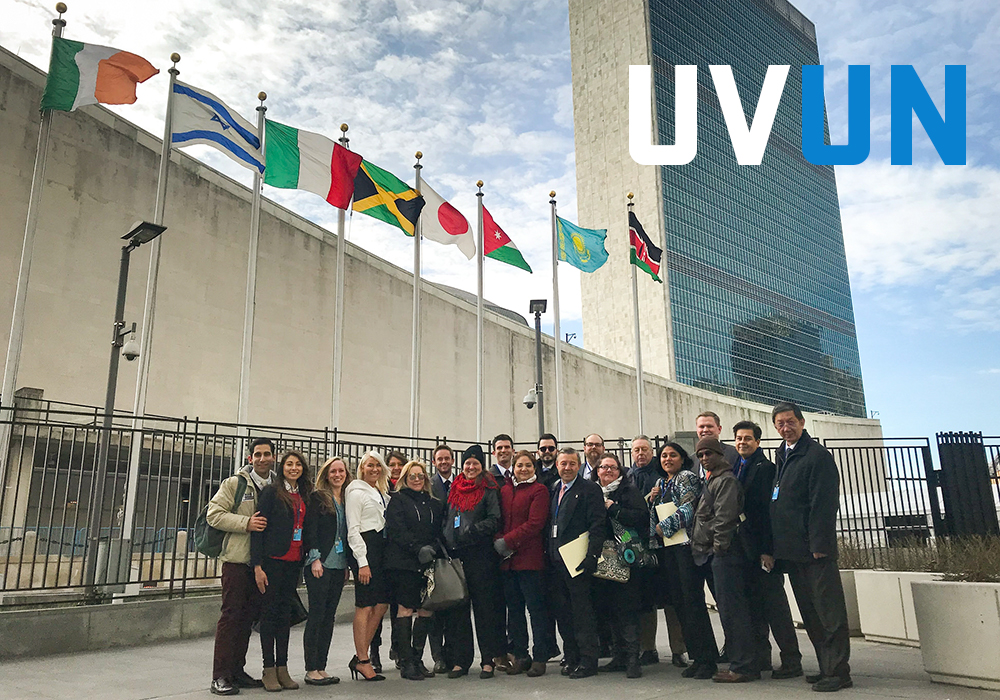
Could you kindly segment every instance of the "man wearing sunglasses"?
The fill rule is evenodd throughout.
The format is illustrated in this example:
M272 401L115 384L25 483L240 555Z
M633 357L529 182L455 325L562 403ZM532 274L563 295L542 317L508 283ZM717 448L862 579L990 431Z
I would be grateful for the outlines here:
M548 488L559 479L558 471L555 466L558 446L557 439L550 433L544 433L539 437L537 448L536 456L539 462L538 475L538 482L542 483Z

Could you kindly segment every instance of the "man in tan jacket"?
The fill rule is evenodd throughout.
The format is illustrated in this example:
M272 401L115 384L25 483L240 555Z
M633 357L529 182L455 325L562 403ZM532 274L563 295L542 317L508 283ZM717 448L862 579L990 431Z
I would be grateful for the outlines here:
M212 693L219 695L236 695L240 688L262 688L262 682L251 677L244 669L252 624L258 617L261 596L256 586L250 562L250 532L260 532L266 528L267 522L257 511L258 493L274 479L275 448L271 439L259 438L251 443L248 465L224 481L210 502L206 516L209 525L226 533L220 558L222 565L222 609L215 636Z

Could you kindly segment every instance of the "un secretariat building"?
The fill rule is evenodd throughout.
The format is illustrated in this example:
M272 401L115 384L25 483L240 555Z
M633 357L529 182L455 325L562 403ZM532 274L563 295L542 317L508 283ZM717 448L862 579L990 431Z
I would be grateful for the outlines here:
M661 285L642 278L639 293L644 369L688 385L764 403L789 399L809 410L864 417L865 403L834 169L808 163L801 154L801 65L820 63L814 25L785 0L569 0L579 212L582 226L609 226L607 265L582 280L584 332L589 349L622 362L633 362L632 305L625 204L627 191L635 192L635 212L654 242L664 248ZM652 65L656 140L673 144L674 65L698 65L698 155L685 166L639 166L628 154L628 65ZM760 166L738 166L708 69L713 64L731 65L741 97L752 112L769 64L792 65L766 153Z

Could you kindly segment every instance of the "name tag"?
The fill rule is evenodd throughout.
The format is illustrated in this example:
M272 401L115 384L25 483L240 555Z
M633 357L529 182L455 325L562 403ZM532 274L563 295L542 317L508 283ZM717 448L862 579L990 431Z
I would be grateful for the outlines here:
M554 523L552 526L552 535L551 533L552 538L556 538L557 536L557 524Z
M773 490L772 495L772 501L776 501L778 499L779 491L779 487L780 486L776 485Z
M740 524L746 521L746 517L744 513L741 513L739 517Z
M338 539L335 544L334 551L339 554L344 553L344 545L342 540Z
M249 489L245 491L242 499L243 502L249 501L253 501L255 496L253 492Z
M294 528L293 533L292 541L297 542L301 541L302 537L302 528Z
M456 515L454 521L454 527L455 529L459 529L461 524L461 517L460 515Z

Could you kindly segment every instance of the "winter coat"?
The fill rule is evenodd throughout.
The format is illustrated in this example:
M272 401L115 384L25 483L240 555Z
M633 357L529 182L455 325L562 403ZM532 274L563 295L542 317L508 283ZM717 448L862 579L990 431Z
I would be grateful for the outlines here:
M646 503L639 491L632 483L623 478L616 490L604 497L613 503L606 509L607 519L607 529L606 540L613 537L611 522L612 518L626 528L632 529L643 535L648 525L648 511Z
M421 571L426 567L418 562L418 552L423 546L436 544L440 536L443 506L441 502L422 491L418 491L408 488L403 488L394 493L385 510L386 526L385 530L387 542L383 561L385 569L396 569Z
M446 512L442 527L445 542L449 551L460 557L475 553L477 549L495 553L493 546L494 535L501 525L499 490L494 488L486 488L482 500L470 511L462 512L450 504L445 504ZM454 526L456 517L460 517L458 529Z
M716 455L711 470L711 474L706 483L695 513L692 544L692 553L697 563L703 563L712 555L726 555L732 553L743 553L740 544L736 544L737 551L732 551L738 528L743 518L744 495L742 486L733 473L731 465L720 455Z
M828 450L804 432L791 454L786 455L786 444L781 444L776 453L777 473L774 486L778 497L771 496L771 523L775 558L801 562L813 561L813 553L820 553L835 559L838 555L836 533L836 524L839 505L839 475L836 463Z
M541 570L545 568L544 546L545 534L549 516L549 492L546 486L537 481L515 485L511 480L505 483L500 492L502 520L501 535L508 549L515 551L513 556L504 561L500 568L504 570Z
M640 468L633 464L629 470L626 478L634 484L644 499L660 479L668 479L668 476L661 466L658 459L654 456L652 460L645 466Z
M227 533L223 541L223 547L218 560L222 563L235 563L250 564L250 534L246 528L250 518L257 510L259 492L254 481L249 475L254 469L248 465L239 470L235 475L224 480L210 502L206 515L206 521L212 527ZM234 512L232 512L239 480L244 480L246 483L242 500Z
M776 471L775 465L768 460L762 449L758 449L747 461L744 479L744 512L747 520L739 529L740 541L750 561L759 561L761 554L773 554L770 506L772 489Z
M292 508L288 507L277 495L276 490L285 488L284 483L272 483L261 491L258 503L258 509L261 515L267 519L267 527L263 531L250 533L250 566L260 565L265 558L278 558L289 552L292 541L296 515ZM302 502L308 514L307 501ZM307 550L302 547L303 556Z

